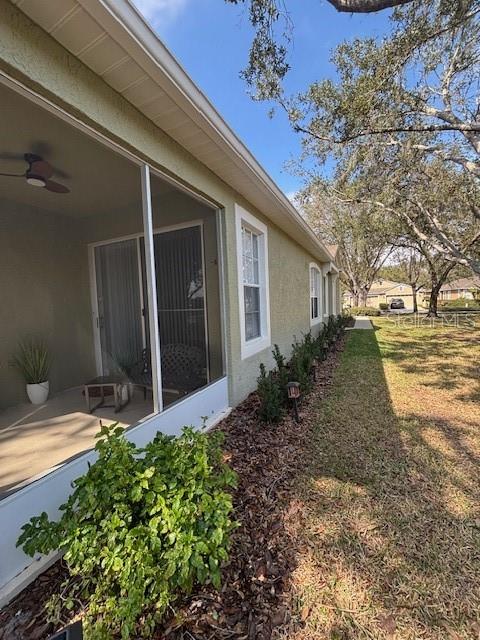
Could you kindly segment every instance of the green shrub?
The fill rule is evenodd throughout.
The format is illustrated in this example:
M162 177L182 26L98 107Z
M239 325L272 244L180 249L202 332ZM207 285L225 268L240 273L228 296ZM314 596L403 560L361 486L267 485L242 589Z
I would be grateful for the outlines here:
M439 305L444 309L480 309L480 301L472 299L464 298L459 298L454 300L447 300L439 301Z
M228 556L229 533L235 526L230 517L232 502L226 488L235 485L235 475L221 460L221 433L208 435L186 427L179 438L159 434L142 450L124 438L120 426L101 427L96 447L99 457L85 475L74 481L74 491L66 503L60 507L62 514L58 522L50 521L45 512L25 525L18 542L29 555L61 549L70 571L70 577L62 588L66 606L71 608L76 597L87 601L86 630L89 638L101 639L119 636L123 639L152 636L153 629L166 609L180 593L190 591L194 583L212 582L217 589L220 585L220 565ZM61 602L57 601L50 604L50 613L59 611Z
M349 310L352 315L369 316L379 316L380 314L380 310L375 308L369 307L353 307Z
M290 362L290 381L295 381L299 383L302 394L308 393L312 387L311 374L311 369L314 357L314 342L311 338L310 333L303 337L303 341L295 341L292 345L292 354Z
M349 310L344 310L341 315L342 321L342 327L344 330L346 326L347 327L352 323L353 317Z
M289 380L289 376L287 362L285 357L280 351L278 344L275 344L273 349L272 354L276 363L276 367L277 369L276 374L277 378L278 386L280 390L283 404L287 406L288 400L288 395L287 384Z
M282 416L284 402L278 380L272 371L267 373L265 366L262 362L260 365L260 375L257 380L258 385L257 390L261 403L259 411L259 415L262 420L267 423L275 423L279 421Z
M389 307L388 303L384 303L382 302L380 303L379 304L379 308L380 310L385 311L389 309Z
M317 337L316 342L317 346L316 348L317 356L320 360L324 360L327 354L329 345L327 333L328 333L327 326L324 324L322 328Z
M336 340L338 333L338 316L330 315L327 322L326 329L326 335L329 346Z

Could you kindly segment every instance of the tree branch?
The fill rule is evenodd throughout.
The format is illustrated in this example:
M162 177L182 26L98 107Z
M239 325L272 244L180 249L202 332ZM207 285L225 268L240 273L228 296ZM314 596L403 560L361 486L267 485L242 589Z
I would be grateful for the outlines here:
M368 13L380 11L385 9L407 4L414 0L327 0L338 12L363 13Z
M297 123L293 123L294 131L301 132L311 136L321 141L341 145L369 135L377 135L399 133L405 132L418 133L429 133L453 131L475 133L480 133L480 123L454 123L423 125L412 125L363 130L340 138L322 136L316 133L309 128L303 127Z
M377 200L359 199L345 199L344 194L337 190L333 190L339 195L336 196L341 202L346 203L367 204L379 207L383 210L403 219L407 225L417 237L437 251L448 263L459 264L470 267L475 273L480 274L480 260L465 255L465 250L473 246L480 236L480 231L474 235L474 237L465 243L460 249L452 243L428 217L427 218L435 238L427 236L410 216L405 211L393 208Z

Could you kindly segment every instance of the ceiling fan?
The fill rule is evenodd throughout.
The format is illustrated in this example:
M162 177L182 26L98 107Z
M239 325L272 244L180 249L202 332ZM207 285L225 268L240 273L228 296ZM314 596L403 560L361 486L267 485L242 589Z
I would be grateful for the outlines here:
M13 177L21 177L25 178L27 183L36 187L42 187L49 191L56 193L69 193L70 189L63 185L50 179L55 171L51 165L39 155L32 153L26 153L22 156L28 165L25 172L20 174L0 173L0 176Z

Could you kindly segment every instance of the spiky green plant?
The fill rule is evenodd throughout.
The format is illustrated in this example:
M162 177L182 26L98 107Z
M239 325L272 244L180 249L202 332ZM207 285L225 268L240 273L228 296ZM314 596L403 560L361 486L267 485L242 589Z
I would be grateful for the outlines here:
M51 363L51 357L47 345L43 340L29 339L19 343L17 352L13 358L13 363L20 372L25 380L26 384L36 384L44 382L48 379Z

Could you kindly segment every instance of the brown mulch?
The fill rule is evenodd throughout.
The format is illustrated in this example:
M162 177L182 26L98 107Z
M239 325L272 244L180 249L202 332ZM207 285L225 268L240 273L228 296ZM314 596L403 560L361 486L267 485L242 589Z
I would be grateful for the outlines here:
M179 601L172 615L156 633L155 639L187 640L227 639L266 640L302 624L301 615L295 616L290 587L290 576L296 565L295 539L289 531L288 523L299 516L293 494L295 481L305 462L305 453L312 424L311 407L325 395L345 342L342 336L319 368L313 391L300 405L300 424L287 415L278 425L263 425L257 418L258 398L254 392L217 427L225 433L225 458L238 475L238 486L234 493L235 517L240 524L233 534L230 558L222 573L223 586L220 593L209 587L196 589L190 596ZM66 573L65 565L60 560L40 576L0 613L0 640L45 640L55 629L46 623L44 605L53 593L57 593Z

